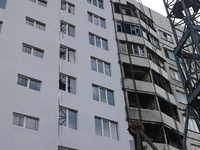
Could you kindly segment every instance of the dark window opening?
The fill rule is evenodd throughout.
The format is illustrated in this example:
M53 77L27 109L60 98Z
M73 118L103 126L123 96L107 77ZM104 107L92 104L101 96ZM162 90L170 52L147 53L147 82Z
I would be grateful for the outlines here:
M160 108L162 112L176 120L179 121L178 112L177 111L177 107L176 106L171 104L163 99L159 97L158 97Z
M140 10L140 19L143 21L150 27L155 31L156 31L152 20L148 17L142 12Z
M127 5L116 3L114 5L115 11L116 13L120 13L126 15L135 17L139 16L137 14L137 10L135 6L129 3L127 3Z
M149 71L149 70L148 68L133 66L133 71L135 79L135 80L139 80L147 82L151 82ZM125 77L126 78L133 79L131 71L131 68L129 64L124 63L123 66Z
M146 94L142 93L138 93L138 97L140 106L140 108L152 110L158 110L158 108L156 100L154 95ZM128 90L128 97L129 103L129 107L137 107L136 98L135 92L129 92Z
M179 149L181 149L182 148L182 136L180 135L177 134L179 133L176 133L172 130L169 129L165 127L165 128L167 139L168 144ZM179 137L180 136L181 139L179 139Z
M167 91L168 92L172 94L170 84L168 80L167 80L159 74L154 71L152 71L153 75L153 79L155 84L156 84L160 87Z
M158 143L165 143L164 133L163 129L161 125L154 124L150 124L144 123L145 131L144 131L148 138L149 138L153 141L151 142Z

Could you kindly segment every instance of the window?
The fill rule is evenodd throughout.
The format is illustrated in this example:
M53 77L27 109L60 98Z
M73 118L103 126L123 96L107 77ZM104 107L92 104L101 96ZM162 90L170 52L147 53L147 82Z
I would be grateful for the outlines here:
M99 26L99 24L102 28L106 28L105 25L105 19L102 18L97 16L98 15L91 14L93 13L88 12L88 21L95 24L95 25ZM93 23L93 21L94 21L94 22Z
M172 69L170 69L170 71L172 79L179 81L181 81L180 75L179 72Z
M131 24L122 23L120 22L116 22L117 27L116 27L118 32L123 32L129 34L135 35L138 36L142 36L141 30L140 26L135 25Z
M93 4L93 5L98 7L102 9L104 9L103 2L103 0L87 0L88 3Z
M173 41L172 36L160 30L159 29L160 38L161 38L168 41L169 42L173 43Z
M141 11L139 11L140 13L140 19L143 21L150 27L155 31L156 31L154 25L153 21Z
M101 136L113 139L118 140L117 124L117 123L103 119L95 117L95 134Z
M58 147L58 150L76 150L74 149L61 147Z
M17 84L25 87L29 87L31 89L38 91L40 91L41 83L41 81L38 81L38 80L27 77L20 75L18 75L18 79Z
M200 150L200 147L199 146L191 145L191 150Z
M156 38L154 36L144 29L142 31L144 39L145 38L157 48L160 49L159 42L160 41Z
M22 127L33 130L37 130L36 131L38 130L38 125L39 119L32 117L27 116L19 114L13 113L13 125L19 126Z
M143 45L138 44L134 43L131 43L120 41L120 47L121 53L123 53L128 54L126 53L132 54L138 56L146 57L146 52Z
M115 10L115 12L120 13L125 15L134 16L132 17L137 17L137 13L136 8L134 5L128 5L128 2L127 5L116 3L114 4Z
M70 48L68 48L64 46L60 46L60 59L67 60L68 62L75 63L75 50L74 50Z
M48 6L47 5L47 1L45 0L29 0L40 5L44 7Z
M67 88L67 90L69 93L76 94L76 79L75 78L60 74L59 77L59 89L62 90L66 91L66 86ZM66 84L66 80L67 78L67 82Z
M109 76L111 76L110 69L110 64L103 61L99 60L95 58L91 58L91 68L93 71L97 71L103 74L105 74Z
M61 10L66 11L69 13L74 15L75 14L75 10L74 12L75 8L75 5L72 4L65 1L61 1Z
M39 29L44 31L45 29L45 24L34 20L30 18L27 18L26 16L26 24L31 26L34 27L38 28Z
M93 100L100 101L104 103L106 103L110 105L114 106L114 104L113 91L106 89L102 87L100 87L93 85L92 88L93 96Z
M67 128L75 129L76 131L77 127L77 112L73 110L65 109L67 108L60 107L59 110L59 125L69 127Z
M40 58L44 58L43 57L44 50L39 49L29 45L23 43L22 47L22 51L31 55L33 55Z
M60 28L60 32L66 34L67 34L72 37L75 37L75 26L69 24L65 22L61 21Z
M188 128L188 129L196 132L199 132L199 130L194 119L190 118L189 117ZM185 116L184 116L183 115L184 123L186 118Z
M0 20L0 30L1 32L2 23Z
M0 8L5 9L7 1L8 0L0 0Z
M164 49L166 57L172 60L176 60L175 59L173 52L165 48Z
M90 33L89 34L89 43L92 45L96 45L96 47L103 48L104 50L108 50L108 47L107 40L97 36Z
M187 100L186 96L183 92L177 91L176 90L177 97L179 101L180 102L186 104L187 104Z

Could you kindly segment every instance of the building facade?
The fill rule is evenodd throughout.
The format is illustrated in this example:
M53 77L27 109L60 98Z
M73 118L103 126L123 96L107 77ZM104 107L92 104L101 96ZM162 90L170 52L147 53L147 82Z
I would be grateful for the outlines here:
M22 149L37 150L89 150L135 150L134 138L127 131L128 125L135 120L142 120L145 127L145 133L160 150L174 150L181 149L181 143L183 135L186 100L172 51L175 46L175 42L170 25L167 18L133 0L113 0L109 1L103 0L56 0L21 0L21 2L8 0L1 0L0 5L0 66L1 72L0 97L0 117L2 121L0 129L0 145L1 149L16 150ZM188 149L199 150L199 132L192 118L190 120L187 144ZM147 149L151 149L147 143L143 142Z

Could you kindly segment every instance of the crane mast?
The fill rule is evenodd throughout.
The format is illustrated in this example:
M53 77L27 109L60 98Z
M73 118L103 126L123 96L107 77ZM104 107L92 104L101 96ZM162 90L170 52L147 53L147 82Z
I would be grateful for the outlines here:
M199 13L200 5L200 0L163 0L166 10L172 29L175 39L177 45L174 49L174 54L176 62L180 75L182 83L188 102L186 110L186 114L184 134L183 141L183 150L186 150L186 141L187 137L188 125L189 115L192 114L199 130L200 130L200 124L199 119L200 115L200 44L199 46L200 38L200 11ZM188 51L190 48L191 52Z

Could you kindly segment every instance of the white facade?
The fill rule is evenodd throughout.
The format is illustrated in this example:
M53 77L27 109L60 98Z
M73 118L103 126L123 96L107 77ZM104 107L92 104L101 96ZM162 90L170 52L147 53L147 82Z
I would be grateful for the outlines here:
M101 9L85 1L71 0L66 1L75 6L74 15L60 9L61 7L61 1L48 1L46 7L37 4L29 0L12 1L8 0L5 9L0 8L0 20L2 24L0 35L0 46L1 74L0 99L1 107L0 111L2 122L0 129L0 145L1 149L23 150L27 149L32 150L42 150L46 149L51 150L56 150L60 146L68 148L83 150L93 149L97 150L106 149L104 150L119 149L130 149L129 140L133 138L127 132L127 125L124 107L125 107L123 93L121 90L120 77L120 69L118 64L117 49L116 42L114 36L114 26L112 20L111 6L109 1L104 1L104 9ZM117 140L95 135L95 117L102 118L117 123L117 128L119 139ZM59 115L59 106L77 111L77 130L58 125ZM112 90L114 98L114 106L93 100L92 95L92 84ZM38 131L28 129L13 124L13 113L18 113L23 115L37 118L39 122ZM61 73L76 78L76 94L68 93L67 91L59 90L59 73ZM91 70L91 56L110 63L111 77ZM33 90L17 84L18 78L18 74L41 81L40 91ZM59 58L60 44L75 50L75 63L68 62ZM108 51L89 44L89 32L108 40ZM88 11L101 17L106 20L106 29L88 22L87 13ZM43 59L22 51L22 43L44 50ZM75 26L75 37L71 37L60 32L60 20ZM45 24L45 31L39 29L26 24L26 17Z

